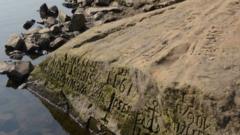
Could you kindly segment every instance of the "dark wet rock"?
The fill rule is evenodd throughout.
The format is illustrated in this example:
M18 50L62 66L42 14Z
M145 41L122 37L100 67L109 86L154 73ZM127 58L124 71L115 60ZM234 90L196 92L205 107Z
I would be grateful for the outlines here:
M55 6L50 7L49 10L49 15L55 18L57 18L59 13L58 7L54 5Z
M79 5L77 3L65 2L63 4L64 7L69 8L75 8Z
M63 23L71 20L71 17L66 14L65 12L61 11L60 10L58 18L61 23Z
M32 71L33 71L34 67L31 63L32 62L22 61L16 61L18 62L14 62L13 65L14 65L12 69L7 72L7 77L8 75L9 79L17 82L20 82L26 79L27 79L27 78Z
M52 42L51 41L50 46L52 49L56 49L60 47L65 43L68 41L64 38L60 37L59 37L57 38Z
M78 2L79 6L83 7L90 6L92 4L94 0L78 0Z
M99 6L109 6L111 2L111 0L95 0L95 4Z
M86 25L85 24L86 20L84 14L74 14L72 17L72 19L70 23L69 30L72 31L82 31L86 29Z
M49 47L51 40L52 37L51 36L49 33L44 33L43 35L42 33L38 39L36 39L36 44L39 48L40 49L44 50L49 48Z
M12 34L14 35L11 35L9 39L8 39L6 44L5 45L6 51L20 50L24 50L25 48L24 49L25 45L24 40L23 41L22 37L16 34Z
M12 52L11 52L8 54L11 59L20 60L22 59L25 54L26 53L24 53L21 51L16 50Z
M42 4L40 7L40 11L39 9L40 16L42 19L46 19L49 15L49 9L46 3Z
M28 30L29 29L34 25L36 21L32 19L33 20L26 21L26 22L23 26L24 29Z
M62 30L63 25L57 24L55 25L53 25L50 29L51 33L55 35L59 34L63 31Z
M49 17L46 19L44 19L44 23L46 27L50 27L58 23L57 19L53 17Z

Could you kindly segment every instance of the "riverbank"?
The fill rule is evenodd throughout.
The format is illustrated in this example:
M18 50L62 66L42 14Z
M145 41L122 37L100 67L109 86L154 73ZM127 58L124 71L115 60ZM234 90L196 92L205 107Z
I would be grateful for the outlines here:
M8 81L8 77L2 74L0 77L0 134L3 135L16 135L20 134L29 135L36 134L61 135L65 135L74 134L77 128L78 130L77 135L80 133L85 134L85 133L81 127L75 125L67 116L50 106L47 106L36 97L28 91L24 89L14 89L18 86L12 86L13 84ZM13 33L20 33L25 31L22 26L26 20L33 18L38 20L40 14L36 11L42 3L46 2L49 5L57 5L59 9L63 10L68 13L67 9L62 7L61 5L63 1L59 0L51 1L53 0L25 0L20 2L17 0L8 0L6 1L0 1L0 25L1 29L0 40L1 47L0 52L0 57L1 61L10 61L9 57L5 53L4 45L9 36ZM38 64L46 58L43 56L33 60L27 56L24 56L22 60L25 61L31 61L34 66Z

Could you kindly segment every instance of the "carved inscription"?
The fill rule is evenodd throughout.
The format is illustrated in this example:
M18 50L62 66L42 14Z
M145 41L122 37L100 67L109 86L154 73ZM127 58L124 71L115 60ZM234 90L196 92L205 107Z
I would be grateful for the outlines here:
M92 61L79 57L65 55L59 58L55 59L51 59L47 62L47 66L42 66L42 70L49 76L51 82L53 82L60 86L70 90L77 93L87 96L91 99L95 101L95 103L100 104L106 108L109 108L107 113L114 111L121 113L127 116L129 112L131 112L132 107L129 103L129 101L125 101L124 98L129 96L133 97L136 93L136 89L133 84L129 73L129 69L121 68L111 68L108 70L103 70L104 66L102 62ZM116 93L117 97L116 95L111 101L111 94ZM111 104L111 107L108 105Z
M159 123L161 115L160 113L159 104L157 100L153 100L146 104L144 109L140 111L135 114L135 120L133 132L133 135L142 135L150 133L151 134L156 134L160 133L160 123Z
M183 90L166 90L165 94L161 100L157 99L154 96L147 101L143 101L139 108L134 108L136 104L140 102L138 91L132 80L130 73L129 69L119 67L115 68L109 67L106 70L104 63L90 60L79 57L65 55L56 59L52 58L47 61L46 65L41 66L42 71L49 77L50 81L54 83L54 85L78 94L86 96L104 110L105 113L101 117L104 122L108 123L110 115L114 115L121 119L127 120L128 118L132 118L133 122L130 131L132 135L155 135L173 133L177 135L210 135L211 126L210 122L210 118L205 115L198 102L196 94L188 93Z
M169 90L167 94L166 94L163 102L166 109L165 112L167 116L173 118L174 125L173 126L174 130L177 135L210 135L210 129L211 127L209 119L206 115L204 115L203 111L199 105L197 101L197 96L189 94L187 94L183 91L181 92L177 91Z

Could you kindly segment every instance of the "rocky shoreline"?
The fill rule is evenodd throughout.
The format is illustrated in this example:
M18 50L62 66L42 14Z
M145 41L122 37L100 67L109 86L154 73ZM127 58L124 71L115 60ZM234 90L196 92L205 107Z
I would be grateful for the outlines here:
M21 35L15 33L10 36L5 45L5 49L6 53L13 62L2 62L3 70L5 70L0 73L9 75L10 69L12 64L14 64L14 61L20 61L26 55L34 60L40 56L45 55L54 51L73 38L87 30L95 26L105 24L143 12L148 12L154 10L163 8L185 0L162 0L144 1L138 0L134 1L128 0L124 1L98 0L66 0L63 3L64 6L72 10L72 15L70 16L60 10L55 5L50 7L45 3L41 5L38 11L41 18L41 20L37 20L32 19L27 21L23 24L23 27L26 31L20 34ZM12 80L17 83L15 84L20 84L25 81L18 82L17 80L26 80L28 76L22 76L25 78ZM25 69L29 71L23 74L29 74L32 70ZM9 64L9 66L4 66Z
M68 35L75 32L72 28L77 26L77 33L69 39L55 51L49 54L47 58L31 72L27 85L28 89L44 99L57 106L93 131L99 134L134 135L217 135L221 134L228 135L237 135L240 131L240 108L239 61L239 41L240 31L238 25L240 21L239 3L234 0L226 1L222 0L216 1L208 0L204 1L184 0L118 0L114 1L108 0L65 0L64 5L72 10L73 15L62 20L68 20L57 35ZM48 25L54 22L60 22L56 14L61 14L56 7L48 7L44 3L39 10L40 14L43 19L42 24L47 24L47 29L51 29L54 25ZM36 21L29 20L24 26L27 28ZM22 43L22 40L14 40L14 43ZM75 25L76 20L79 24ZM58 28L59 23L55 24Z

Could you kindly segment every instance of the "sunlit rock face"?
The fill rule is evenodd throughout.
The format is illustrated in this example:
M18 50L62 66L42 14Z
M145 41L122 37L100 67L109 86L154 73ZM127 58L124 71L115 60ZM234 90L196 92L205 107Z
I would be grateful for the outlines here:
M238 0L207 0L203 1L191 0L190 0L161 9L127 18L111 23L98 26L86 31L67 43L52 54L33 71L31 79L41 90L33 89L59 104L65 102L66 108L69 112L73 112L80 120L89 123L89 127L104 132L109 129L108 133L127 135L217 135L221 134L230 135L237 135L240 131L240 112L239 69L240 63L239 59L240 29L239 11L240 5ZM97 123L102 126L92 126L91 123Z

